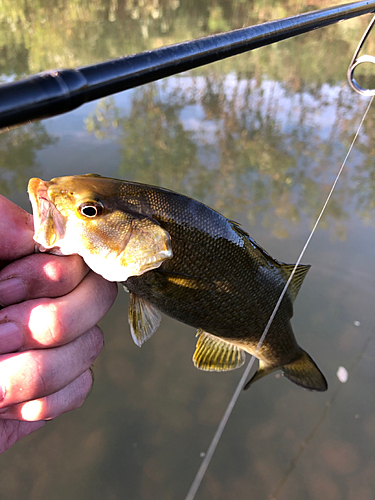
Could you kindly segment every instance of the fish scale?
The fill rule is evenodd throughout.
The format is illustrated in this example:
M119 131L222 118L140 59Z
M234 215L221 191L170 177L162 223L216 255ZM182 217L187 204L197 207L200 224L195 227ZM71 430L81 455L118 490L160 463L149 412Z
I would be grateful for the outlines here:
M151 337L160 324L160 312L198 329L198 339L193 361L197 367L204 370L224 371L240 367L245 360L244 351L259 358L259 368L247 385L279 368L293 382L311 390L323 391L327 389L325 378L309 355L297 344L290 322L293 314L293 302L310 266L299 265L262 345L258 350L257 345L293 267L275 260L248 235L240 226L209 207L193 199L163 188L87 174L53 179L48 182L32 178L29 183L29 192L36 221L35 239L43 250L66 254L78 253L95 272L112 281L122 281L130 293L129 308L129 325L134 342L139 346Z

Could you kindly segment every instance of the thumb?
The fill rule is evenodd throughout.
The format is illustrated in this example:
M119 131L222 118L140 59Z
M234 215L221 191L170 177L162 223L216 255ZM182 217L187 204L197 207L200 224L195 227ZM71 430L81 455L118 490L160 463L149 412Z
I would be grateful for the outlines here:
M33 225L33 216L0 194L0 261L12 261L23 256L33 253L34 249L34 245L33 236L34 232Z

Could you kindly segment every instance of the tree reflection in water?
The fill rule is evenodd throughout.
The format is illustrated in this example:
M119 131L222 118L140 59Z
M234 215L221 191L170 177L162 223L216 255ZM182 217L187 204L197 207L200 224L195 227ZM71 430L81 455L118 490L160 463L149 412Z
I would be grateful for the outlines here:
M247 80L235 75L226 75L221 80L211 77L176 77L163 84L153 84L134 91L130 112L126 113L118 108L113 98L101 101L86 121L87 130L101 139L115 133L121 150L120 176L141 182L169 187L199 199L230 217L243 212L251 223L259 216L263 225L281 239L289 236L283 220L299 225L302 217L307 216L311 222L315 220L344 157L353 134L352 124L360 121L364 106L355 107L350 104L348 90L338 86L324 86L317 91L301 90L294 93L284 85L270 81ZM355 161L350 160L322 222L323 227L328 227L333 221L336 237L345 238L345 222L348 217L346 207L355 203L359 215L369 220L374 207L374 188L371 159L374 129L367 125L357 147L366 157L368 163L360 164L358 154ZM358 176L364 177L364 182L358 182Z

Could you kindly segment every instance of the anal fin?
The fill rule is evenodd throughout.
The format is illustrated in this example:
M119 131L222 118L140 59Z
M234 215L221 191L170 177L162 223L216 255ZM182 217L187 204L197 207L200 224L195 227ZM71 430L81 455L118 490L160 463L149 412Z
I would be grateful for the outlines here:
M193 357L193 362L196 367L202 370L209 371L229 371L241 367L245 361L245 352L240 348L220 338L199 329L197 333L198 338L195 351Z
M131 292L129 294L129 306L128 319L132 337L136 345L140 347L147 340L152 336L160 324L161 318L161 314L158 309L147 301Z

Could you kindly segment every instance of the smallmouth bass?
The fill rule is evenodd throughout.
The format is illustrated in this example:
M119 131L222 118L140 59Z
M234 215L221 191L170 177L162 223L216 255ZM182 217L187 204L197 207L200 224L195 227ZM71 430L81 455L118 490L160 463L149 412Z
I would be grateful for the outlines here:
M267 374L279 369L293 382L310 390L323 391L327 390L327 382L314 361L298 344L294 336L290 321L293 314L293 303L310 266L299 265L260 350L255 352L259 340L294 266L282 263L274 259L237 224L205 205L188 197L163 188L88 174L56 178L48 182L35 178L29 181L28 190L34 214L35 240L40 250L62 255L79 254L92 270L108 280L122 282L129 293L129 325L134 342L139 346L151 337L160 324L160 311L171 317L196 328L198 338L193 360L197 368L210 371L225 371L241 367L245 360L245 352L257 355L260 367L245 387Z

